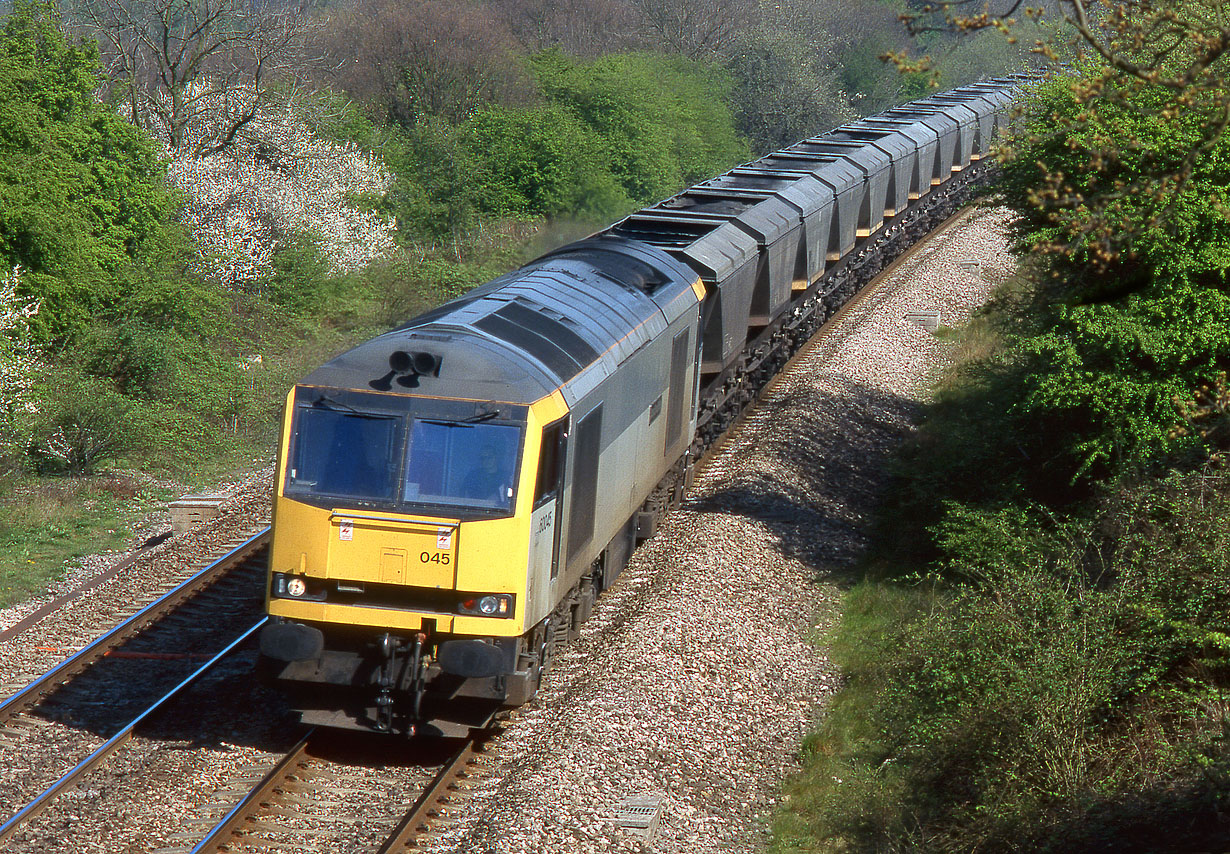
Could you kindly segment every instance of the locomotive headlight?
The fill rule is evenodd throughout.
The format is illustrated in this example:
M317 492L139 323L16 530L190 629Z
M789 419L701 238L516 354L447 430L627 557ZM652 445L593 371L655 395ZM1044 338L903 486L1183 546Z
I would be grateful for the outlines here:
M458 601L458 613L467 614L488 617L497 617L506 618L512 616L514 596L507 594L476 595Z
M306 576L275 572L271 579L271 595L275 598L282 598L318 602L326 600L326 590L322 584Z

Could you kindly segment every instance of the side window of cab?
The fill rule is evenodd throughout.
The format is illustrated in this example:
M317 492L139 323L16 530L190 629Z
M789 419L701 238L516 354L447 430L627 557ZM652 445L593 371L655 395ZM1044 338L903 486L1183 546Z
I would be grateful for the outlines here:
M566 428L568 419L565 417L543 429L542 439L539 456L533 507L537 508L556 497L559 491L562 472L562 463L565 442L567 435Z

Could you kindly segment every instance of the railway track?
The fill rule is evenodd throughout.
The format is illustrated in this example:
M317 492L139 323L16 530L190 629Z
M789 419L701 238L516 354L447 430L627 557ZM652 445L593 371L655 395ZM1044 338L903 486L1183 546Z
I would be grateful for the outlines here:
M891 483L886 466L900 438L909 432L930 376L949 357L946 343L907 317L921 309L939 310L946 325L961 322L1008 269L1005 240L989 238L1007 218L1001 213L958 219L881 277L797 359L725 441L664 533L644 545L618 585L607 592L571 654L563 657L545 686L541 705L515 711L488 759L489 775L471 799L467 823L429 849L436 854L472 851L606 850L594 837L611 839L610 849L622 851L645 826L623 822L622 805L650 804L659 810L652 850L707 854L764 847L761 830L780 799L780 780L797 769L794 758L808 726L840 679L823 653L809 639L829 630L840 609L841 587L867 541L866 516Z
M138 727L148 725L244 644L264 622L261 607L268 529L235 547L0 703L0 756L6 757L0 776L0 809L10 816L0 824L0 843L4 843L92 774L131 740Z
M358 840L346 842L347 850L367 850L382 854L411 851L454 818L453 810L495 730L477 727L465 739L444 739L389 745L387 738L313 730L267 770L197 843L159 849L155 854L212 854L224 851L300 851L316 849L314 840L325 837L340 845L338 824L354 829L355 795L368 800L362 807L367 826L358 833L368 844L365 849L350 849ZM388 791L394 784L377 773L378 785L362 779L366 757L374 749L380 753L381 773L402 770L398 784L403 787L408 783L418 791L407 810L399 816Z
M19 851L75 850L62 831L66 823L83 818L91 793L111 788L129 770L111 765L141 766L150 779L138 784L139 798L145 801L156 787L182 790L185 800L192 783L153 770L138 733L178 716L178 730L192 732L194 714L207 704L234 705L200 686L245 647L265 620L260 613L268 535L267 528L239 545L51 669L0 704L0 756L8 756L8 767L25 777L1 803L11 814L0 823L0 846ZM177 823L179 829L139 836L145 849L165 852L259 850L312 851L320 839L356 837L355 844L368 851L406 852L449 815L459 785L477 762L491 729L475 729L469 738L412 745L315 730L268 766L247 766L198 806L195 814ZM201 636L247 621L223 648L213 651ZM169 677L153 668L182 677L164 693L150 699L150 686ZM140 696L143 706L129 719L117 723L114 704L131 709ZM63 814L44 830L38 817L56 812ZM79 597L81 588L58 600L61 608ZM232 668L250 674L250 663ZM140 676L143 687L134 689L132 679Z

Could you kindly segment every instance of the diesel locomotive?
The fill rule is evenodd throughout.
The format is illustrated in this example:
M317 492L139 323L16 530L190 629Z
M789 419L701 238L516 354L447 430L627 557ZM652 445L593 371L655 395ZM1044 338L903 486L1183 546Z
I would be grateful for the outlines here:
M773 371L858 285L857 270L901 248L944 210L931 202L977 165L1006 121L1023 78L1009 77L954 89L843 126L733 169L465 294L331 360L300 381L287 395L277 474L267 605L270 618L261 636L262 663L292 694L305 722L411 734L465 726L484 704L518 705L532 697L554 653L589 615L597 595L619 575L632 551L687 488L696 454L749 395L753 379Z

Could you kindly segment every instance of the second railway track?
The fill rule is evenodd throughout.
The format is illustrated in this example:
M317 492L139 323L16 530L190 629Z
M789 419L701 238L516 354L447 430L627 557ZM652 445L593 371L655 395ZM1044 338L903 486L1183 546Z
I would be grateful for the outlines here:
M17 837L42 811L55 810L61 797L71 792L131 738L137 726L149 722L203 674L248 639L264 620L261 611L267 530L240 544L0 702L0 755L5 756L0 812L11 818L0 821L0 843Z

